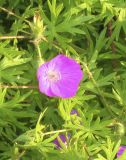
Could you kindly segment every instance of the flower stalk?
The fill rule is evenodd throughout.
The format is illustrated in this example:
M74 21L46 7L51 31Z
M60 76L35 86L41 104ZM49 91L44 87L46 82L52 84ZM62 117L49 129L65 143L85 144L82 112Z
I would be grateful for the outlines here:
M97 84L97 83L94 78L87 65L83 62L81 62L83 65L88 75L94 86L97 90L98 93L100 97L100 99L103 105L114 119L115 116L113 112L112 112L105 98Z

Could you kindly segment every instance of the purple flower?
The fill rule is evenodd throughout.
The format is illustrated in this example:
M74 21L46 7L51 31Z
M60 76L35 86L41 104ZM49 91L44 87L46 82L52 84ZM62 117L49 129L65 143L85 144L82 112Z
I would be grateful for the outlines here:
M126 149L126 146L120 146L120 147L117 153L117 157L120 157Z
M76 109L72 109L70 113L70 115L72 115L77 114L75 115L79 116L78 111Z
M74 96L76 93L80 82L83 76L83 72L82 72L79 64L74 60L65 56L65 55L60 54L48 62L47 62L43 64L39 67L37 72L37 76L39 83L39 91L51 97L55 97L68 98Z
M70 138L70 134L68 134L68 137L66 138L67 137L63 134L61 134L57 136L61 139L60 140L64 143L64 146L65 144L67 148L67 139L68 138L69 140ZM61 149L62 148L60 143L57 137L53 142L55 145L57 149Z

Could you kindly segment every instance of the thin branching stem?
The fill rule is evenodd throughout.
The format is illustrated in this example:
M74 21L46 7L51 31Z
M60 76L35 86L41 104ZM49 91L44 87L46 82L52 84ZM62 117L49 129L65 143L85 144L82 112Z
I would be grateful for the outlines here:
M112 20L110 20L110 22L108 24L108 35L111 39L113 33L112 26ZM118 60L116 59L112 59L112 65L113 69L117 68L118 66ZM116 52L116 47L114 43L114 42L113 40L110 46L112 51L112 54L115 54Z
M19 86L14 86L4 85L0 85L0 88L8 88L19 89L17 88L24 89L28 89L26 88L35 89L39 87L37 86L25 86L27 85Z
M20 160L21 158L22 157L23 157L26 152L26 150L23 150L18 156L16 159L16 160Z
M70 129L62 129L64 130L60 130L48 132L42 134L43 136L48 135L54 134L57 133L61 133L66 132L72 130Z
M87 149L86 145L83 146L83 147L88 156L89 158L90 156L90 155Z
M83 62L82 63L87 73L90 78L90 79L97 90L98 94L100 95L100 99L102 103L107 110L109 112L112 117L115 117L114 113L111 111L110 107L107 102L105 98L97 84L97 83L94 78L87 65Z
M66 132L72 130L70 129L61 129L63 130L52 131L40 134L42 135L40 136L44 136L51 135L53 134ZM31 145L27 145L17 144L16 142L16 146L24 149L25 147L25 149L31 147L36 146L36 143L30 144Z
M17 15L11 11L8 10L8 9L1 7L0 8L0 9L4 11L5 12L6 12L10 15L12 15L19 19L23 20L24 21L29 24L30 22L27 20Z
M29 37L23 36L0 36L0 40L9 39L27 39Z
M39 45L40 44L35 44L36 47L38 52L39 59L42 64L43 61L43 57L42 59L41 51Z

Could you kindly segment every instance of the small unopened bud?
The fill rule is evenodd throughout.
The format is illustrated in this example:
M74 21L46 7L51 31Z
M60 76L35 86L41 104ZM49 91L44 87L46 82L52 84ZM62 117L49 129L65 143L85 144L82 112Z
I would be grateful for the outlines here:
M117 125L117 130L116 131L118 135L119 133L119 136L123 136L125 133L125 129L124 124L118 122L116 125Z
M40 14L38 13L40 12L35 12L35 14L33 18L33 23L30 23L31 31L32 29L33 35L34 43L38 43L42 40L45 39L44 36L45 26L43 25L43 21Z

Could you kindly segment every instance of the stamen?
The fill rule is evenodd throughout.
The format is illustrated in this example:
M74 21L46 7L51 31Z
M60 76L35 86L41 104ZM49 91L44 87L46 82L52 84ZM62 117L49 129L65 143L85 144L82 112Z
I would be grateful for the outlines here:
M59 72L55 71L48 71L47 75L47 79L51 82L55 82L60 79L60 75Z

